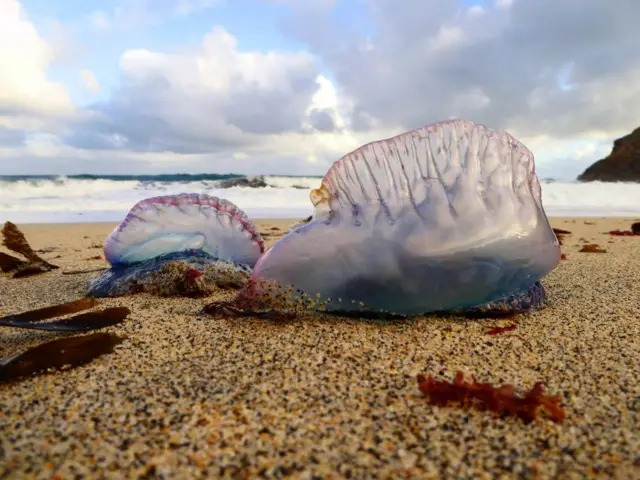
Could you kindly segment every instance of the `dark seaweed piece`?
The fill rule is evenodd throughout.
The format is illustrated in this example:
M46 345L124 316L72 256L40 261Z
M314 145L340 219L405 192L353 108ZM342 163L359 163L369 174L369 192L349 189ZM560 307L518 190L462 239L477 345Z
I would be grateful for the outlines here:
M91 273L97 272L101 272L107 270L107 267L97 267L99 268L85 269L78 270L64 271L63 270L62 275L73 275Z
M31 248L24 235L14 223L6 221L2 230L3 240L2 244L8 249L25 257L28 261L19 266L13 276L15 278L19 278L47 272L59 268L59 267L48 262L43 259Z
M590 253L606 253L607 251L606 249L602 249L598 244L585 244L579 251L579 252Z
M636 232L629 230L625 231L617 229L618 230L613 230L608 232L609 235L616 236L640 236L640 232Z
M512 331L516 329L516 324L509 324L509 325L502 327L495 327L485 332L489 335L497 335L505 332Z
M4 326L27 329L54 331L85 331L96 330L121 323L131 312L127 307L113 307L98 311L79 314L72 317L57 320L49 322L35 323L28 321L24 322L6 321L0 320L0 326Z
M3 238L3 245L10 250L22 255L30 261L35 263L38 262L44 263L53 269L58 267L50 264L40 257L31 247L27 241L23 233L19 230L17 226L11 222L6 221L2 230Z
M557 228L553 228L554 233L556 236L560 245L563 245L564 236L566 235L570 235L572 232L565 230Z
M225 319L243 317L259 317L277 321L285 321L295 319L297 315L293 312L281 312L273 310L259 311L247 310L234 306L232 302L214 302L203 307L203 312L209 315L221 317Z
M0 270L5 273L13 272L25 266L29 263L10 255L0 251Z
M534 421L539 407L546 409L554 422L561 423L564 419L565 415L564 411L559 405L561 398L556 396L551 397L544 394L542 382L537 382L530 391L522 397L518 396L513 385L504 385L498 388L488 383L478 383L473 377L470 382L465 380L462 372L457 372L453 382L435 380L432 376L417 375L418 388L428 399L431 404L443 406L450 402L457 402L461 405L472 402L482 409L489 410L502 415L513 415L517 416L527 423Z
M84 297L77 300L65 303L32 310L16 314L0 317L0 321L5 322L15 322L22 323L37 322L69 314L77 313L94 307L100 303L96 298Z
M31 348L22 353L0 360L0 383L14 380L53 369L61 369L67 366L72 368L87 363L100 356L114 351L114 347L122 342L126 337L120 336L110 333L95 333L91 335L67 337L50 341Z
M36 263L30 263L26 264L23 268L18 269L12 276L14 278L22 278L48 272L52 270L48 264L40 262ZM55 266L54 268L60 268Z

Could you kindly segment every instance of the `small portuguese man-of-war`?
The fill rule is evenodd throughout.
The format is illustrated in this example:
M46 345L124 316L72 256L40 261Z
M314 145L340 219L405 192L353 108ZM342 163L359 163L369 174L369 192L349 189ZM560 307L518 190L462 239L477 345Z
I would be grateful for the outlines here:
M395 137L366 144L336 161L310 196L315 211L308 222L299 224L265 251L264 242L254 224L232 202L207 195L190 194L156 197L138 202L105 242L105 256L112 267L89 284L89 296L114 296L144 291L173 294L177 291L165 285L184 284L185 272L196 272L211 289L228 286L239 290L232 303L241 309L308 309L332 313L414 315L433 313L519 313L544 307L547 298L540 280L557 266L562 252L544 211L532 152L510 135L467 120L447 120L403 133Z

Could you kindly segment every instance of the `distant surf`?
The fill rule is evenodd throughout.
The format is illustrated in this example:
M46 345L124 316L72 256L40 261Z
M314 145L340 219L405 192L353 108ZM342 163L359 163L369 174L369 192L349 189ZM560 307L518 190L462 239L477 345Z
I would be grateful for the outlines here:
M226 198L238 205L252 218L282 218L299 219L309 216L313 210L309 197L310 190L320 185L321 177L276 176L272 175L250 176L230 173L224 174L103 175L68 175L0 176L0 221L9 220L18 223L51 223L119 221L136 202L147 197L185 192L205 193ZM542 179L543 206L549 216L640 216L640 184L566 181Z

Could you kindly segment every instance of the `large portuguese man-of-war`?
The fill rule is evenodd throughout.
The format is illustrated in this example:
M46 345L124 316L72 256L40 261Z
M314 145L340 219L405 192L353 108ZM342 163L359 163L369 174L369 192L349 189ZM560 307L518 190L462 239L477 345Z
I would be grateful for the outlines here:
M206 294L220 288L238 289L230 304L239 310L315 310L334 313L416 315L437 312L466 313L519 313L541 308L545 303L545 291L539 280L555 268L561 257L559 244L544 211L532 153L511 135L465 120L449 120L429 125L388 139L366 144L335 162L311 197L315 210L309 222L298 225L265 251L263 239L250 219L232 202L212 196L188 193L147 199L137 203L105 242L105 256L112 267L89 284L89 296L114 296L145 292L162 295L189 294L190 288Z

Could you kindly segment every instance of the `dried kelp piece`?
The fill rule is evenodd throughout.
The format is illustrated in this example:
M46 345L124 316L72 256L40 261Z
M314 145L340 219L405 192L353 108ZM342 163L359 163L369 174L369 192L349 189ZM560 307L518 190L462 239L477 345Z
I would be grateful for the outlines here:
M27 241L23 233L19 230L17 226L11 222L6 221L2 230L3 240L2 244L10 250L20 254L29 261L18 267L17 271L13 275L14 278L19 278L47 272L54 269L58 269L59 267L48 262L40 257L31 247Z
M259 317L277 321L285 321L295 319L297 315L293 312L283 312L272 310L259 311L247 310L237 307L231 302L214 302L203 307L203 312L212 316L221 317L225 319L243 317Z
M570 232L570 231L557 228L553 228L553 230L561 246L562 245L563 245L564 236L569 235L573 232Z
M107 268L105 267L97 267L99 268L85 269L77 270L63 271L62 274L65 275L73 275L91 273L97 272L101 272L107 270Z
M13 272L25 266L29 263L10 255L0 251L0 270L5 273Z
M121 343L126 337L121 336L110 333L95 333L90 335L69 337L53 340L29 349L22 353L0 360L0 383L14 380L53 369L72 368L87 363L100 356L113 352L115 346Z
M94 307L100 303L97 299L89 297L84 297L77 300L65 303L32 310L16 314L0 317L0 321L5 322L15 322L22 323L37 322L61 316L80 312Z
M485 332L489 335L496 335L515 330L517 328L516 324L510 324L503 327L495 327Z
M111 307L100 311L90 312L76 315L72 317L42 323L6 321L0 320L0 326L5 326L17 328L54 331L85 331L96 330L121 323L131 312L127 307Z
M14 278L22 278L48 272L52 270L51 264L39 262L37 263L29 263L15 272L12 276ZM54 266L52 268L58 268L60 267Z
M534 420L540 407L544 408L550 415L554 422L561 423L566 415L560 405L561 398L557 396L549 396L545 395L542 382L535 383L532 389L522 397L518 396L513 385L504 385L500 387L496 387L489 383L478 383L473 377L471 381L466 381L462 372L457 372L453 382L435 380L432 376L417 375L418 388L428 399L431 404L443 406L450 402L457 402L462 405L472 403L482 409L487 410L503 415L515 415L527 423Z
M579 252L588 253L606 253L607 251L606 249L602 249L598 244L585 244L579 251Z
M41 262L46 263L31 247L27 241L23 233L19 230L17 226L11 222L6 221L2 230L3 238L3 245L7 247L10 250L20 254L32 262Z

